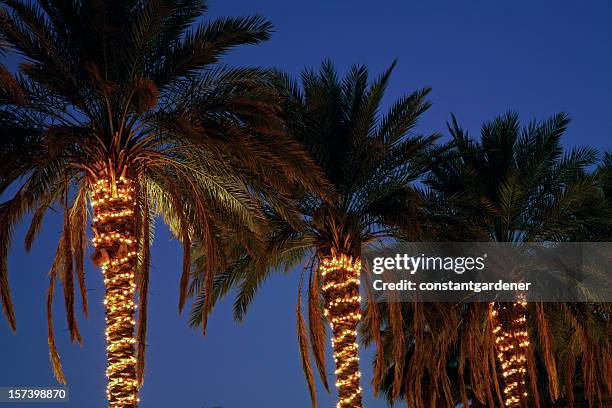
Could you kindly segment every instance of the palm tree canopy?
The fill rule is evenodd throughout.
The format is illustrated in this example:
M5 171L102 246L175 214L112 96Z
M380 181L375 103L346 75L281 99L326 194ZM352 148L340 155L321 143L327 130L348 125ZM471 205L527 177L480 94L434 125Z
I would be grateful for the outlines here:
M64 228L52 270L63 280L71 338L79 339L74 317L72 272L77 274L86 313L83 267L88 200L98 179L118 180L124 176L136 181L140 256L138 274L148 273L149 212L160 215L185 247L179 309L183 307L186 294L192 243L200 244L207 257L209 270L224 263L220 241L229 238L255 246L266 228L265 208L271 208L290 225L299 225L299 214L291 209L290 193L298 186L325 196L328 190L321 173L301 145L289 138L278 115L279 96L273 87L270 72L256 68L234 68L217 65L223 55L238 45L255 44L269 39L273 25L260 16L216 19L195 24L209 6L202 0L121 1L3 0L0 15L1 45L7 44L23 58L19 73L0 72L0 123L2 127L2 144L0 148L0 194L15 185L18 193L0 205L0 291L3 309L13 330L17 329L8 284L7 259L14 228L29 212L33 214L25 245L30 248L47 210L56 203L66 208Z
M422 136L412 133L419 118L431 105L426 99L430 89L426 88L400 98L384 114L380 113L383 99L395 63L378 78L370 82L366 66L353 66L345 78L339 79L331 62L325 61L318 72L307 70L302 75L302 88L285 77L284 84L290 105L288 122L291 132L304 143L340 196L333 204L323 203L314 196L305 197L302 201L302 212L309 221L310 235L315 239L318 252L327 253L333 248L348 254L359 255L361 245L377 237L398 235L402 229L407 232L412 226L419 196L410 183L418 179L431 163L437 135Z
M546 120L521 127L517 113L508 113L483 124L478 140L470 137L453 116L449 128L452 139L445 160L439 161L426 178L430 196L440 204L443 213L454 215L459 233L450 232L451 237L460 237L467 231L482 230L484 239L498 242L569 241L593 239L611 223L604 196L606 188L608 155L595 170L598 154L594 149L578 148L565 152L560 141L569 123L568 115L558 114ZM369 301L363 329L365 343L377 342L378 350L376 366L385 366L374 380L375 388L380 386L390 402L401 398L415 407L429 406L433 395L445 404L453 405L470 397L475 405L494 406L496 398L503 404L495 367L494 341L488 305L475 303L453 305L380 303ZM558 398L561 393L559 384L566 384L565 396L572 396L574 381L589 384L585 395L592 400L610 390L604 371L612 357L608 338L610 332L609 305L536 303L529 305L528 325L532 340L528 359L535 363L529 366L530 392L536 404ZM577 368L584 379L574 380Z
M431 166L438 150L434 145L437 135L414 135L413 131L420 117L431 105L426 99L430 89L426 88L405 96L394 102L385 114L380 114L383 96L395 64L374 81L370 82L367 67L354 65L346 76L340 80L331 62L325 61L318 72L304 70L300 84L280 73L277 82L284 96L284 118L290 133L305 146L338 194L334 200L322 200L319 195L303 190L299 202L299 208L304 221L303 228L297 229L288 224L275 211L268 211L268 217L274 226L267 239L267 250L255 259L247 253L238 259L225 271L217 274L215 299L234 286L240 287L235 306L235 317L241 319L260 284L267 278L269 272L277 268L288 270L303 262L308 253L329 254L332 248L356 256L360 255L361 246L377 238L405 236L414 232L414 216L420 209L420 192L411 185ZM200 308L196 302L192 323L198 325ZM197 277L192 285L198 286Z
M473 140L458 124L454 116L449 127L456 159L444 161L432 171L426 181L430 188L457 206L488 234L490 240L501 242L522 242L546 240L566 240L568 235L580 230L586 230L601 222L601 196L590 167L597 163L597 151L591 148L575 148L565 153L561 141L570 120L567 115L561 113L541 122L533 121L524 127L520 126L518 115L511 112L483 124L480 141Z

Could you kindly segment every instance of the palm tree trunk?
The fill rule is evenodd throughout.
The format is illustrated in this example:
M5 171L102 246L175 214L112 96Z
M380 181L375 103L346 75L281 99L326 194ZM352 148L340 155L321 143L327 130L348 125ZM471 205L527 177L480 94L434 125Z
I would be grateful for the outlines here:
M93 185L92 204L94 210L93 243L95 247L94 260L101 268L104 276L107 353L107 396L110 408L136 408L138 404L138 388L136 376L136 368L134 326L135 305L134 296L136 286L134 276L136 264L136 243L135 198L132 180L122 177L118 180L100 179Z
M529 338L526 321L526 302L522 301L511 303L497 303L493 305L492 315L495 322L494 332L498 359L501 365L504 384L505 405L510 408L527 406L527 395L525 382L527 370L527 362L526 349L529 345Z
M336 368L338 396L338 408L346 407L357 408L362 407L357 336L356 328L361 316L359 288L359 277L361 266L360 260L341 254L324 258L320 266L326 310L325 314L331 325L333 336L332 343Z

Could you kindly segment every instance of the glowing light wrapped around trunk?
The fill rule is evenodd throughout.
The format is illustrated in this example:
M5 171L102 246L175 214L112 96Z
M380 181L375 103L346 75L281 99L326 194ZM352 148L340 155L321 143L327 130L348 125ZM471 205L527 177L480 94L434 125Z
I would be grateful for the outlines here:
M337 379L336 386L338 390L338 408L348 407L355 408L362 407L358 350L356 327L362 317L360 305L361 298L359 294L359 276L361 268L361 261L343 254L323 259L320 266L325 303L325 314L330 323L333 335L332 342Z
M527 395L525 383L527 368L526 348L529 347L529 335L527 329L526 307L527 303L522 300L514 303L500 303L492 304L491 314L494 322L495 343L498 359L501 365L504 384L504 395L506 407L518 407L526 405Z
M107 365L106 374L108 378L107 393L110 408L136 408L138 404L138 382L136 378L135 336L134 338L135 312L136 306L134 300L136 286L134 274L137 256L137 242L135 234L135 194L132 180L122 177L114 182L108 179L100 179L93 185L92 204L94 212L94 220L93 229L94 233L93 244L95 248L94 260L101 268L104 276L107 353Z

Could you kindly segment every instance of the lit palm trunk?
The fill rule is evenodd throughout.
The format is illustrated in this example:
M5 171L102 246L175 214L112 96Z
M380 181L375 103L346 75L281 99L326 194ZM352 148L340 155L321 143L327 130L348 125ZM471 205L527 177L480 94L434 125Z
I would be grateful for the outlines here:
M136 408L138 404L138 388L136 376L135 340L134 336L135 312L134 294L135 290L134 272L136 263L135 208L135 195L131 180L122 177L114 182L107 179L99 179L93 187L92 204L94 211L94 222L93 226L94 236L93 243L96 249L94 257L104 273L107 352L107 367L106 374L108 378L107 393L110 408Z
M338 396L338 408L348 407L357 408L362 407L357 336L356 328L361 316L359 288L359 276L361 265L359 258L355 260L343 254L323 259L320 268L323 281L323 289L326 309L325 313L331 325L333 336L332 343L336 368Z
M527 366L526 349L529 345L529 337L526 324L526 302L519 301L512 304L506 303L499 303L493 304L492 315L495 324L494 328L497 356L502 368L502 375L504 379L504 394L506 407L516 407L525 406L527 394L525 385Z

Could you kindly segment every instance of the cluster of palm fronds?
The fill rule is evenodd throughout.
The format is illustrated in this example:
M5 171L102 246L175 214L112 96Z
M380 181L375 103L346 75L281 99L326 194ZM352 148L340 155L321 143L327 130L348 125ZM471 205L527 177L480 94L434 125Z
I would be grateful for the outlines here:
M429 108L427 88L402 96L382 113L382 100L394 66L372 81L365 66L355 66L341 79L330 62L323 63L319 71L305 70L298 82L279 72L255 68L235 68L218 65L222 55L238 45L259 43L269 38L273 26L261 17L220 19L192 26L207 9L206 1L64 0L1 0L0 19L0 53L12 48L25 60L16 74L0 66L0 194L17 187L15 195L0 205L0 296L10 327L17 330L9 286L7 259L15 226L32 213L25 246L30 249L47 211L55 205L63 208L65 219L50 277L48 301L49 343L57 378L65 381L55 345L51 306L56 282L62 285L71 340L81 341L75 311L75 281L80 290L84 315L88 313L84 261L92 186L100 179L114 180L125 175L137 181L134 221L137 232L136 293L141 306L138 316L138 377L142 385L146 331L146 314L150 243L155 217L161 217L184 247L178 306L181 311L192 296L191 323L205 331L207 318L217 300L235 290L234 316L241 321L260 286L277 270L291 271L303 264L302 281L308 286L306 325L299 286L297 312L300 352L314 405L316 401L311 355L327 389L326 331L319 261L337 252L358 259L362 246L378 239L521 242L534 241L609 241L612 237L612 156L587 148L564 152L561 138L570 120L564 113L521 127L516 114L507 114L483 125L480 139L473 139L451 118L449 144L438 143L439 134L416 134L418 118ZM374 391L384 390L390 402L403 399L410 407L501 404L500 379L486 305L377 303L371 297L364 308L363 343L376 345ZM530 304L529 324L534 344L528 357L532 404L602 405L609 402L612 389L611 309L607 304Z
M138 261L135 272L140 305L138 337L139 349L138 371L142 383L146 328L146 297L149 278L149 256L152 216L160 215L185 247L179 310L183 307L187 291L192 243L198 242L207 257L208 278L205 287L212 286L212 270L222 268L232 246L222 244L228 238L256 251L266 226L266 209L273 209L292 225L299 224L298 214L289 205L293 189L306 188L325 196L329 189L321 173L300 143L288 136L278 115L278 94L273 90L271 73L257 68L233 68L216 65L223 54L238 45L258 43L269 38L272 25L261 17L225 18L192 26L208 7L205 1L41 1L37 3L7 0L0 11L1 45L18 53L24 61L15 75L1 68L0 121L2 128L0 191L16 185L17 193L0 206L0 290L3 308L13 331L17 327L8 282L7 258L14 226L29 213L34 213L25 244L29 250L46 213L54 204L65 208L65 225L51 271L48 306L49 338L52 360L59 381L64 380L53 336L51 307L55 281L62 284L71 339L80 341L75 315L74 274L81 288L83 311L88 314L83 266L88 211L86 205L98 180L111 180L111 191L115 181L125 176L136 181L136 209L129 224L137 226Z
M516 113L507 114L483 125L481 140L471 139L459 126L454 116L449 127L451 143L435 146L436 135L426 137L409 134L419 115L427 109L426 90L401 98L383 118L376 119L380 98L390 71L366 88L365 67L355 67L341 82L329 63L324 63L319 73L304 72L301 86L283 79L288 101L284 111L295 135L305 144L339 194L333 205L316 200L312 195L304 195L299 207L307 223L299 232L279 220L263 254L244 254L215 278L215 300L237 288L234 310L236 319L241 320L257 289L273 271L289 271L307 260L311 351L323 381L327 385L322 340L327 336L319 318L320 279L315 268L317 257L334 249L357 255L362 245L378 238L421 240L523 242L536 241L605 241L610 239L610 154L599 157L595 149L585 148L565 152L560 140L570 121L564 113L521 128ZM384 389L390 401L402 398L412 407L437 405L472 404L503 405L499 367L494 350L494 339L487 305L378 303L369 301L363 329L365 344L375 343L378 351L374 367L374 390ZM530 354L529 374L534 404L541 407L552 401L572 403L574 383L580 383L580 399L591 405L609 399L612 376L609 305L531 304L529 325L535 341ZM199 325L204 295L199 296L192 310L192 325ZM315 388L311 366L304 364L310 388ZM299 341L302 357L308 359L307 343ZM197 286L199 278L196 272L193 283ZM422 187L413 183L422 179ZM298 321L302 318L298 304Z
M450 158L425 176L430 195L450 213L463 224L462 230L478 231L488 240L499 242L610 241L610 154L605 154L600 162L594 148L576 149L564 153L560 140L570 121L566 115L560 114L540 123L533 122L521 129L516 114L507 114L483 125L480 140L471 139L453 119L449 129L452 137ZM383 389L390 402L402 398L411 406L425 406L433 400L442 405L453 405L459 401L465 406L503 406L500 367L495 357L494 339L488 304L380 304L369 301L364 336L366 344L376 342L378 346L374 384L375 390ZM537 303L529 305L528 323L532 344L527 353L527 371L531 406L605 406L610 403L612 387L612 362L610 304L582 304ZM444 233L433 239L448 240Z

